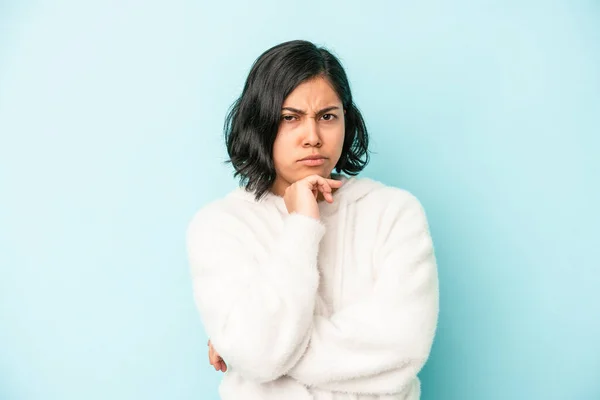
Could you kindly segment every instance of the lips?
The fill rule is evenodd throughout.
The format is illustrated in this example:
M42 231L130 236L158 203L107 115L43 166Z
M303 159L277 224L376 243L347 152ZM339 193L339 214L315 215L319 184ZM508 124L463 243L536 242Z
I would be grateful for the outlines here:
M316 160L325 159L326 157L319 155L310 155L312 156L308 156L299 160L300 161L312 160Z
M325 164L326 157L319 155L313 155L306 157L298 161L301 165L302 164L307 167L317 167Z

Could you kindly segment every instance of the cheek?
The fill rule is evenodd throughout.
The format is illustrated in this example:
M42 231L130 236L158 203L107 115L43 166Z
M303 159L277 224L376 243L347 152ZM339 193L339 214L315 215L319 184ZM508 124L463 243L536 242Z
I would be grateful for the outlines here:
M273 144L273 153L272 155L274 163L276 167L283 166L289 164L290 154L290 150L293 144L289 141L288 137L280 132L279 131Z
M281 154L280 156L281 150L281 142L276 139L273 145L272 157L274 163L276 167L280 164Z
M342 125L336 133L336 146L337 152L341 154L344 142L345 136L345 128L344 124L340 124Z
M335 158L331 157L334 165L338 162L342 152L344 143L345 134L345 130L343 124L341 128L341 129L336 132L334 142L333 140L332 146L333 144L333 149L331 149L331 153Z

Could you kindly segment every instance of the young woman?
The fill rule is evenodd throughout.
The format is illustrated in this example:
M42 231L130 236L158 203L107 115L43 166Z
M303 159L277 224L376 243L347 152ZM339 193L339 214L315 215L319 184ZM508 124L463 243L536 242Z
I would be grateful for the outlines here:
M368 163L368 133L362 117L354 103L346 74L338 59L328 51L306 41L292 41L277 45L259 56L252 67L240 98L234 103L224 125L227 148L236 176L242 180L239 188L198 210L187 230L187 243L195 301L209 338L209 358L215 369L225 372L219 391L222 400L259 400L420 399L420 382L417 376L429 356L438 318L438 277L433 247L424 210L418 200L409 192L368 179L355 177Z

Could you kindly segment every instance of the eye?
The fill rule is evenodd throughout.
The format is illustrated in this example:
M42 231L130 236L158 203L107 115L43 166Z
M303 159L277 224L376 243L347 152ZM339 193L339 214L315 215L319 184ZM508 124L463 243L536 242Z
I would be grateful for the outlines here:
M281 120L283 120L287 122L290 122L297 118L296 117L292 115L283 115L281 118Z
M334 114L328 113L329 114L324 114L322 118L326 121L330 121L338 117Z

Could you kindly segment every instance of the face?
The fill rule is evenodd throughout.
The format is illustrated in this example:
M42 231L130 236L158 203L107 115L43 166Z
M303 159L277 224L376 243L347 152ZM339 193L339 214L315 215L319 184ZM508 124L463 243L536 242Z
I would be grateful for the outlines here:
M297 86L284 101L277 135L273 147L273 157L277 176L271 191L282 196L287 187L296 181L315 174L328 178L340 158L344 141L345 128L343 104L326 79L319 77L305 82ZM318 159L306 160L309 156L319 157Z

